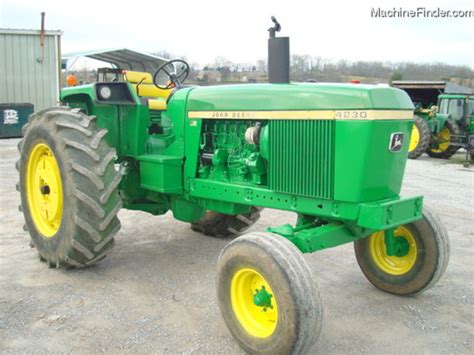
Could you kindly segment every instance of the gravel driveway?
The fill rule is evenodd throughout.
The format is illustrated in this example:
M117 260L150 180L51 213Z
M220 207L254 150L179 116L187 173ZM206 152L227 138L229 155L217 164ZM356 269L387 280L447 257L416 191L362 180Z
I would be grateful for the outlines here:
M70 271L50 269L38 260L36 250L29 247L27 233L22 231L23 215L18 211L19 195L14 188L18 178L14 165L18 157L17 139L0 140L0 353L90 353L94 352L163 353L214 353L237 354L241 351L226 329L216 303L214 280L216 260L220 251L228 241L209 238L192 231L187 224L174 220L170 214L156 217L139 212L122 210L119 215L123 226L116 239L116 245L112 253L96 266L83 270ZM305 256L319 283L325 312L321 337L314 352L323 354L362 353L378 354L397 353L425 354L472 353L474 346L474 248L474 167L462 168L460 154L448 162L424 157L408 163L403 194L408 195L425 194L425 203L431 205L445 224L451 238L451 262L445 275L435 287L418 296L401 298L378 291L365 278L357 266L351 244ZM293 214L265 209L261 219L251 230L257 230L294 221Z

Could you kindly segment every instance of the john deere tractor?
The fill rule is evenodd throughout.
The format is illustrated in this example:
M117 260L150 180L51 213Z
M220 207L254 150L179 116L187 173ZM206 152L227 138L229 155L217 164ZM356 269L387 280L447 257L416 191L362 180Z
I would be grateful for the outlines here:
M466 149L466 159L474 160L474 94L469 95L465 94L443 94L438 97L438 115L447 115L449 118L442 130L440 130L432 141L428 154L435 157L448 158L454 154L460 148Z
M157 216L171 210L175 219L190 223L195 230L214 237L238 236L258 219L260 210L265 207L295 212L295 222L235 237L221 252L217 266L217 298L222 315L231 334L242 348L251 353L305 353L313 346L320 333L323 311L316 280L302 255L347 243L353 243L358 264L369 281L378 289L397 295L414 295L434 285L445 271L449 257L448 235L434 212L423 206L423 196L400 197L410 134L413 123L413 104L403 90L377 86L345 84L289 83L289 37L276 37L278 23L269 30L269 83L211 87L188 87L183 85L190 68L184 61L174 60L163 65L153 73L122 72L119 80L62 89L60 98L64 106L37 112L30 117L19 146L21 157L17 165L20 175L19 189L26 226L40 257L49 267L80 268L96 263L110 252L120 225L117 214L121 208L145 211Z

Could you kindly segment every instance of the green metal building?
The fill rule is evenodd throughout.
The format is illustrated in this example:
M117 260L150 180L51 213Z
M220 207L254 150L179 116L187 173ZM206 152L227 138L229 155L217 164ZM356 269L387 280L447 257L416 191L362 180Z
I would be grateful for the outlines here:
M60 65L61 59L60 42L62 31L44 31L42 36L41 30L0 29L0 104L33 104L35 111L58 105L58 100L60 87L61 69Z

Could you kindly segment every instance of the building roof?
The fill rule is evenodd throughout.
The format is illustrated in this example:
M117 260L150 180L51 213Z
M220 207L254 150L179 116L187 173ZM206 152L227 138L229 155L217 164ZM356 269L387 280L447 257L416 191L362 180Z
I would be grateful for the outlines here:
M167 59L149 54L131 50L124 48L122 49L114 49L67 53L62 55L63 68L67 61L79 57L85 57L94 59L109 63L118 68L129 70L153 73L159 66L168 61Z
M450 94L474 94L474 89L464 86L459 85L448 81L419 81L401 80L399 81L393 81L392 86L402 89L438 89L441 93Z
M31 35L40 35L41 31L40 30L30 29L18 29L0 28L0 34L10 34ZM60 36L64 33L60 30L45 30L44 33L47 36L52 35L59 36Z

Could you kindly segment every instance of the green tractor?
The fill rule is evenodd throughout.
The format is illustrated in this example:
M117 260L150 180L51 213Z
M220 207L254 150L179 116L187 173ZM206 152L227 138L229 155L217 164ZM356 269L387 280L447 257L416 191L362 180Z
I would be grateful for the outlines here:
M446 121L445 128L439 132L432 141L428 155L435 157L448 158L460 148L466 149L466 159L474 160L474 95L458 94L443 94L438 96L438 107L439 115L448 115L449 119Z
M269 83L211 87L188 87L183 85L190 68L184 61L176 60L164 64L153 74L124 71L118 80L62 89L60 99L64 106L37 112L30 117L19 146L21 157L17 164L20 180L21 206L32 241L42 261L52 268L81 268L98 262L110 252L120 225L117 214L121 208L145 211L157 216L171 210L175 219L191 224L193 229L213 237L235 236L220 254L217 266L217 299L224 321L238 344L249 353L305 353L314 345L320 333L323 311L316 281L303 255L347 243L353 243L358 264L369 281L378 289L397 295L413 295L433 286L445 272L449 257L448 235L437 216L423 205L423 196L399 197L413 122L413 105L407 94L399 89L367 85L339 84L289 84L289 38L274 36L280 26L275 22L269 40ZM296 222L238 236L256 221L262 208L286 210L296 213Z
M448 159L461 148L466 149L466 161L469 154L474 158L474 90L447 82L439 81L432 82L428 81L394 81L392 86L405 90L411 98L415 104L415 117L409 145L409 158L416 159L425 152L431 157Z

